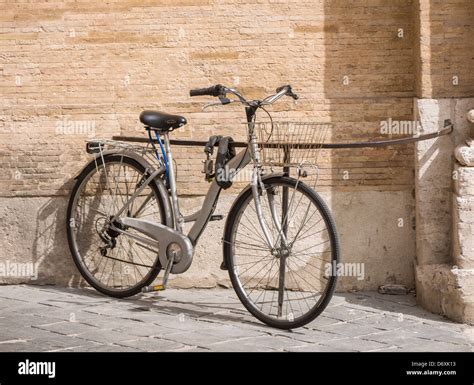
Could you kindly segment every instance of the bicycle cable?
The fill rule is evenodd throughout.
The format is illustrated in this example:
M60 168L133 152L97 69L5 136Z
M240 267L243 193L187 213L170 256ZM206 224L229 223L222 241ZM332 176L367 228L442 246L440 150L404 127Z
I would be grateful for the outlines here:
M273 119L271 115L263 106L259 106L268 116L270 120L271 128L270 132L267 139L263 142L268 143L273 133L274 127Z

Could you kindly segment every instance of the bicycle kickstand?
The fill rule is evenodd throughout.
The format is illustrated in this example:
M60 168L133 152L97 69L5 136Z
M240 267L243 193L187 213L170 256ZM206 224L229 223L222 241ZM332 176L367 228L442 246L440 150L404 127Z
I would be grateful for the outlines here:
M163 278L162 283L162 284L147 286L143 287L141 291L143 292L141 293L146 293L156 291L162 291L166 289L168 278L172 267L174 262L174 255L172 255L168 260Z

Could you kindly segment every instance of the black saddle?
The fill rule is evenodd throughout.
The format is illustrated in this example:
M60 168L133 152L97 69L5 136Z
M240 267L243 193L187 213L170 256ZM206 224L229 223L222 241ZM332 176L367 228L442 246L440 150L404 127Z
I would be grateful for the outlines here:
M173 115L161 112L155 111L151 111L147 110L142 112L139 117L141 122L147 126L163 131L170 131L185 125L187 122L186 118L177 115Z

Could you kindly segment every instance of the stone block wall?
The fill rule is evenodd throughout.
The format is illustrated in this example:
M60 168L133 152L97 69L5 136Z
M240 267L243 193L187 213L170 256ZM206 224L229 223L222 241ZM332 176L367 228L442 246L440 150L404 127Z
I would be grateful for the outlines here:
M145 134L137 117L142 109L157 109L185 115L190 123L173 134L178 139L204 139L218 133L244 139L243 110L235 106L202 112L203 98L188 98L189 89L219 83L235 86L251 98L271 94L277 86L291 83L301 98L296 104L286 99L272 108L275 119L329 122L334 126L326 140L336 142L388 138L380 131L382 121L421 121L426 132L438 129L443 119L449 117L459 126L466 127L465 111L474 95L473 58L473 0L240 0L116 0L105 3L36 0L3 2L0 23L0 223L4 236L0 241L0 261L34 262L40 265L40 283L78 284L80 280L70 260L65 238L65 207L74 177L89 158L84 150L86 138ZM398 283L415 287L415 266L451 265L452 150L465 131L457 129L453 136L418 145L327 151L321 151L319 189L330 204L340 231L343 261L366 263L366 280L360 281L351 276L340 280L339 290L374 290L383 283ZM211 286L225 278L218 270L221 248L216 234L223 230L221 222L213 225L198 248L194 265L178 284ZM200 172L203 154L200 148L175 148L180 194L191 198L189 208L198 202L208 187ZM228 190L219 210L224 214L244 182ZM3 276L1 283L23 281Z
M456 176L454 184L453 205L453 261L458 268L474 270L474 177L474 167L464 167L456 165L454 172Z
M446 118L453 122L455 129L450 138L440 138L417 144L415 148L415 179L417 224L416 235L417 251L415 275L418 302L431 311L439 313L461 322L474 323L474 270L469 259L474 231L471 222L471 190L474 182L471 170L456 163L455 148L465 143L472 131L472 125L467 118L468 113L474 106L474 77L472 71L474 60L474 42L471 37L474 32L474 2L459 0L445 1L431 0L416 0L415 5L417 38L415 67L417 80L415 106L415 115L430 132L441 129Z

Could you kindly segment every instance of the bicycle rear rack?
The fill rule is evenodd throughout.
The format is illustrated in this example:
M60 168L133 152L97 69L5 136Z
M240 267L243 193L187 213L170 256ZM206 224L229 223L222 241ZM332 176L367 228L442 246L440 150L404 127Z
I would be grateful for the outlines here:
M114 138L112 139L91 139L86 141L86 149L87 153L92 154L101 154L102 157L103 152L111 150L120 151L124 151L133 152L138 154L145 159L152 165L159 167L161 164L157 157L157 155L153 149L150 145L148 139L144 142L146 145L133 144L129 141Z

